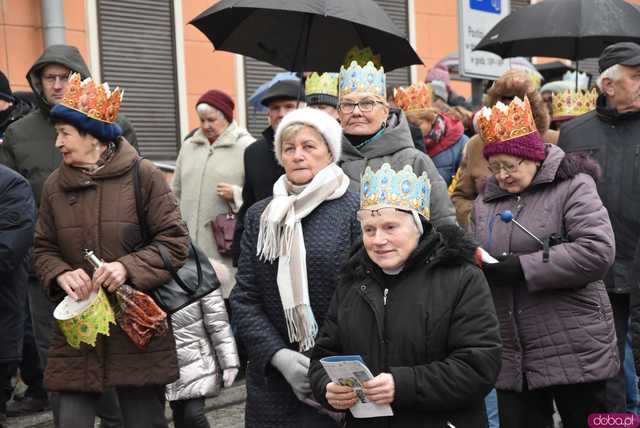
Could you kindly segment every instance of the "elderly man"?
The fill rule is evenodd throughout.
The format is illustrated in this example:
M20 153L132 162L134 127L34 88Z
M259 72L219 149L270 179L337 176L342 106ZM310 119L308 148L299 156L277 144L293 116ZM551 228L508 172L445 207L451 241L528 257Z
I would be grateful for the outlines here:
M46 48L29 70L26 77L38 101L38 108L9 126L4 136L4 142L0 146L0 163L5 165L23 175L31 186L37 205L45 181L61 162L62 156L55 146L57 133L49 118L50 109L62 100L68 77L71 72L79 72L83 78L89 77L90 72L79 51L76 47L65 45L53 45ZM53 307L35 275L32 271L29 276L27 289L35 339L43 368L47 365L47 353L53 325ZM105 405L100 412L103 426L120 426L117 407L114 400L111 406ZM125 138L137 149L136 136L129 122L120 115L118 123L123 129ZM30 410L27 403L16 406L15 413ZM54 415L58 414L54 403Z
M634 255L640 232L640 45L628 41L607 46L599 60L600 76L597 83L601 93L596 102L596 110L574 119L562 127L558 145L567 152L588 152L597 160L604 174L598 185L601 198L609 213L615 236L616 246L616 259L605 279L614 314L620 361L620 372L607 384L607 400L612 412L624 411L626 403L623 365L629 313L629 294L638 284L633 281Z

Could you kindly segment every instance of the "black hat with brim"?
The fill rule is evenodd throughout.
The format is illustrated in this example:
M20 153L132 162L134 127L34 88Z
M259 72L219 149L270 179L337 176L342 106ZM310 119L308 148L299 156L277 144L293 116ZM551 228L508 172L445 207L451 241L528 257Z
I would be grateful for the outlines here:
M268 89L260 102L263 106L268 107L270 103L279 100L297 100L301 90L301 86L298 80L280 80Z
M640 66L640 45L632 42L621 42L619 43L613 44L604 49L598 61L599 71L601 73L614 65L632 66Z

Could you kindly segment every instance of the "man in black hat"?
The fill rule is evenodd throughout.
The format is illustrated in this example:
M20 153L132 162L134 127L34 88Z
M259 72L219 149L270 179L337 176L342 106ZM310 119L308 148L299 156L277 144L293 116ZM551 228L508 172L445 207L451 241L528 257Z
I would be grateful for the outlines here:
M603 202L609 213L615 236L617 258L604 279L612 306L616 330L620 360L620 370L617 376L607 382L607 401L612 412L624 412L626 405L626 395L623 365L629 317L629 294L638 284L633 278L635 253L640 234L640 45L628 41L608 46L599 57L599 70L601 74L596 82L601 94L597 99L596 110L573 119L561 128L558 145L567 152L587 152L597 160L602 170L602 177L598 184L598 189ZM598 302L593 302L594 316L606 317L611 315L602 312Z
M244 166L245 176L242 194L243 204L238 213L232 253L234 265L236 265L240 254L240 241L244 228L243 222L245 213L254 203L272 195L273 185L284 172L283 168L277 163L274 152L274 135L278 125L286 114L298 108L298 100L302 93L301 83L297 80L282 80L275 83L265 94L260 103L268 109L269 126L262 133L262 138L248 146L244 153Z

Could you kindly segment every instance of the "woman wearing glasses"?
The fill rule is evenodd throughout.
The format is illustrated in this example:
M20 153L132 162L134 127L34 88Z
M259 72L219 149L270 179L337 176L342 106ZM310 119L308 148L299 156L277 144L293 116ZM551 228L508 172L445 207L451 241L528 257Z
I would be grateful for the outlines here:
M551 421L553 399L566 428L587 426L589 413L607 412L605 401L605 380L618 372L618 360L611 306L602 279L613 261L615 250L613 234L608 215L597 193L595 181L600 173L597 164L588 157L565 153L556 146L544 143L536 127L527 97L523 100L516 98L507 106L500 102L490 110L486 107L479 113L478 126L485 145L483 151L492 174L474 204L472 227L477 241L501 262L484 266L499 317L503 344L502 367L496 384L501 427L546 427ZM507 209L529 233L513 222L503 222Z
M389 163L392 168L400 169L409 164L417 174L426 173L431 182L432 188L430 207L432 224L436 227L442 224L455 224L455 213L447 192L447 186L430 158L424 153L415 148L406 117L400 109L389 109L386 94L386 80L383 67L377 68L371 61L362 67L354 60L348 68L341 67L339 78L339 98L338 111L344 135L342 140L343 152L339 165L351 181L350 190L357 192L360 188L360 178L366 167L378 168L384 163Z
M435 233L429 220L430 183L424 172L419 178L408 165L397 173L386 163L375 173L368 167L362 177L361 200L358 214L364 243L356 249L345 268L314 349L309 373L315 397L329 409L346 412L346 427L486 427L486 418L483 398L492 387L499 369L500 345L498 322L488 286L482 272L474 263L475 245L465 237L458 226L442 226ZM367 399L377 404L390 404L394 416L380 418L354 419L348 410L360 399L352 387L333 384L318 360L330 355L359 355L375 377L362 385Z
M341 128L335 119L321 110L306 108L288 113L279 124L274 139L275 156L286 172L274 183L273 196L254 204L247 212L235 287L229 297L237 329L236 333L246 348L249 359L247 374L246 427L268 428L336 427L336 422L328 416L318 412L319 405L313 401L308 378L309 354L326 313L338 280L338 273L347 260L350 249L361 237L355 214L358 206L358 195L348 191L349 179L335 163L341 154Z

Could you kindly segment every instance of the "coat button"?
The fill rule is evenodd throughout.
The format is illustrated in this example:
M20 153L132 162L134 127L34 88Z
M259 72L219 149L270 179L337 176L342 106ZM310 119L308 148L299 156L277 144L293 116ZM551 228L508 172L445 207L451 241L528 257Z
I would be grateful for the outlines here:
M365 284L362 284L360 287L361 291L364 291L362 292L366 291L367 287Z

